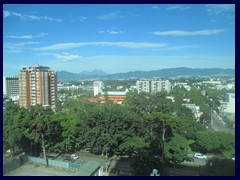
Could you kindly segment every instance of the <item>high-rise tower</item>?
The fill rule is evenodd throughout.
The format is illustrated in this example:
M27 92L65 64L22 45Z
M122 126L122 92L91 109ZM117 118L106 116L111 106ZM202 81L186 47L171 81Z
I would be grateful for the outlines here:
M94 81L93 84L94 92L94 96L98 96L98 95L103 93L104 83L101 81Z
M18 77L12 76L3 76L3 94L6 95L13 100L18 100L19 94L19 88Z
M50 69L49 67L39 66L31 66L27 67L23 67L23 68L20 72L18 77L19 79L19 101L20 107L24 107L30 109L30 107L39 104L43 106L50 106L53 108L55 108L57 100L57 74L51 70Z

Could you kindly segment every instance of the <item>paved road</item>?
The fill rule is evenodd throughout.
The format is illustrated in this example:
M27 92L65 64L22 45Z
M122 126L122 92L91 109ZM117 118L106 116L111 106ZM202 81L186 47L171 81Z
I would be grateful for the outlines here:
M217 115L216 113L212 113L211 118L211 125L214 130L217 131L233 132L235 131L231 129L226 126L226 124L224 124L222 118Z
M212 158L209 156L207 156L207 159L205 159L193 158L193 155L195 154L188 154L188 157L190 157L194 159L194 162L192 162L184 161L185 164L194 164L202 166L206 164L208 158Z

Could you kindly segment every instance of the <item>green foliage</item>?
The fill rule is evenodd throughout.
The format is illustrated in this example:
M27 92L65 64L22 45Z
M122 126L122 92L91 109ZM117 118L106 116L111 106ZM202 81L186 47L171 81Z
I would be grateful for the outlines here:
M215 133L206 131L205 132L201 132L201 131L197 133L196 138L196 144L198 145L204 150L208 152L214 151L214 150L219 148L220 146L218 139Z
M136 152L140 152L141 150L149 148L149 142L147 142L147 140L143 138L137 137L133 137L128 139L119 146L119 150L122 154L126 154L130 155L132 153Z
M202 96L199 89L193 87L191 91L187 91L181 87L177 87L169 94L163 91L153 94L146 93L128 92L125 101L122 105L118 105L108 102L103 104L90 102L80 99L68 99L57 112L53 112L50 108L44 108L39 105L33 106L30 111L26 109L22 108L12 102L6 102L3 117L3 131L4 150L10 149L14 152L19 151L23 151L27 153L37 155L42 151L41 144L41 134L45 135L44 136L46 152L60 152L71 153L88 148L92 153L99 154L104 154L107 152L110 156L115 155L130 155L133 153L137 153L133 166L138 175L149 175L153 168L157 168L161 163L154 158L153 155L159 155L169 161L181 162L189 149L189 145L194 144L196 148L202 151L216 154L228 157L233 157L235 153L235 139L234 135L221 132L215 132L207 131L205 125L196 121L190 110L182 105L184 96L191 98L192 102L199 106L204 113L202 120L208 121L209 118L211 103L205 96ZM170 95L175 97L175 103L165 97ZM213 93L210 89L206 89L206 92ZM211 95L217 97L219 97L219 93ZM130 81L125 86L132 85ZM117 84L114 80L113 83Z
M183 161L186 156L187 156L189 147L189 143L192 143L188 141L183 137L179 135L175 134L171 139L171 140L166 143L165 146L164 153L165 159L170 160L176 163L179 163Z
M222 132L215 132L205 131L201 131L197 133L196 138L196 145L201 148L202 151L209 152L213 152L213 153L228 157L230 157L234 156L235 152L235 140L234 135L228 133Z
M204 176L235 176L235 161L234 161L230 159L224 159L214 158L209 160L208 160L207 164L201 169L203 177Z
M143 152L139 152L136 157L135 156L132 164L133 165L131 165L133 169L135 174L139 176L150 176L151 173L153 169L159 169L160 167L159 159L154 158L152 154L145 151L141 151Z

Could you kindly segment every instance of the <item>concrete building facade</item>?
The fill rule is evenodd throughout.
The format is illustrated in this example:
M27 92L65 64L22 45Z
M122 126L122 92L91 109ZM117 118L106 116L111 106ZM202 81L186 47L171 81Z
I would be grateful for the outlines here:
M138 80L136 83L136 85L138 93L143 92L151 93L155 93L160 91L165 90L168 92L171 90L171 85L169 81L168 80L164 81L160 80Z
M150 93L151 87L150 81L148 80L140 80L136 82L137 89L138 93L142 92L146 92Z
M53 108L55 108L57 100L57 74L48 67L40 66L31 66L27 67L23 67L23 68L19 74L19 101L20 107L24 107L30 109L30 107L39 104L43 106L50 106Z
M19 88L18 77L16 76L3 76L3 95L7 96L13 100L18 100L19 96Z
M98 96L98 95L103 93L104 85L105 84L101 81L95 81L93 82L94 96Z
M122 104L125 99L126 99L126 95L128 91L128 89L125 90L127 91L107 91L106 93L108 100L112 101L117 104ZM106 101L105 97L104 98Z
M227 93L225 97L226 101L225 100L226 104L226 108L225 106L224 113L225 113L235 114L235 93Z

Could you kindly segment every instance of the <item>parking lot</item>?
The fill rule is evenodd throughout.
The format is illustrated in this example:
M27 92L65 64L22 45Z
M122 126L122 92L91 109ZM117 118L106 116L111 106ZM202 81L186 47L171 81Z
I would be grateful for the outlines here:
M47 154L47 158L53 160L61 161L71 163L77 164L81 164L82 165L87 163L88 162L93 160L98 162L101 163L105 162L105 156L93 155L87 152L78 152L74 155L78 158L71 158L71 155L73 154L55 154L53 153ZM42 156L43 155L39 156L42 157Z

